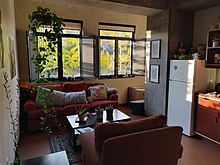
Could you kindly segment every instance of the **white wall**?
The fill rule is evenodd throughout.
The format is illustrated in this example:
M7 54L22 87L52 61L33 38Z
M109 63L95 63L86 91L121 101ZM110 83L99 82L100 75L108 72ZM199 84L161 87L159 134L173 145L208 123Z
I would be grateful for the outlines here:
M211 25L216 24L217 24L218 20L218 15L220 18L220 6L215 6L217 7L210 8L196 12L195 11L194 28L193 45L195 47L199 44L206 44L207 33L210 29Z
M50 10L54 12L60 17L67 19L79 20L83 20L83 29L85 35L98 35L98 22L120 23L121 24L136 25L136 38L145 38L147 21L147 17L138 15L114 12L107 10L89 7L73 7L62 5L47 3L42 3L42 1L39 2L27 0L16 0L15 3L16 25L18 44L19 67L20 71L20 77L21 81L28 81L28 70L27 53L25 31L28 30L28 23L29 25L28 14L32 14L32 11L36 10L37 6L41 6L49 8ZM119 103L121 104L126 103L127 99L127 88L130 86L144 86L144 77L136 77L138 78L115 79L104 80L109 87L114 87L119 89Z
M9 79L8 85L10 85L9 90L11 90L10 95L11 99L13 100L11 106L12 111L13 109L13 114L14 114L19 111L19 107L16 106L16 100L19 101L17 92L15 89L17 84L18 74L17 60L16 39L15 26L14 5L14 0L0 0L1 19L2 25L3 38L4 50L4 68L0 68L0 97L1 95L0 102L0 155L0 164L3 165L7 164L13 161L14 156L13 147L12 136L10 132L12 131L11 121L9 111L6 107L8 107L9 105L8 99L6 98L6 94L3 85L4 84L3 73L6 72L8 76L9 74ZM17 73L15 77L11 80L10 69L10 63L9 42L9 37L14 41L15 59L15 65Z
M196 12L195 11L194 26L194 30L193 43L193 47L197 47L199 43L200 44L206 44L207 38L207 33L210 28L212 25L217 24L218 20L218 17L220 17L220 6L215 6L217 7L210 8ZM219 69L209 69L209 80L213 80L214 84L220 82L220 73Z

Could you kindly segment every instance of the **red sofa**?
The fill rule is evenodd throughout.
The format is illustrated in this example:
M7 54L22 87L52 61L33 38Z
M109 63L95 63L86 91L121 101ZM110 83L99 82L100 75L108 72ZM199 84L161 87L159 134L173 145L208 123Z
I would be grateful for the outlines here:
M118 106L118 95L116 90L111 90L112 88L105 87L107 88L107 99L98 100L94 100L85 104L71 104L62 106L58 106L48 107L48 109L54 108L56 110L57 114L57 124L65 125L69 124L66 118L66 116L70 115L78 113L77 112L76 107L87 107L87 111L94 111L95 108L99 106L101 107L105 107L110 104L112 104L116 109ZM42 122L41 117L44 116L44 112L42 111L42 107L37 107L35 100L36 98L37 92L35 89L34 91L30 91L30 96L31 96L24 104L24 112L27 113L28 119L28 131L31 132L35 131L40 130L41 126L40 123ZM102 84L103 85L102 83L95 83L75 82L67 82L63 83L50 85L44 85L45 88L49 88L53 87L55 90L65 92L77 92L85 90L86 92L87 97L88 95L88 88L94 86ZM56 125L52 119L48 119L46 124L50 127L56 127Z
M133 121L114 123L106 123L98 125L95 129L95 133L93 132L82 133L80 136L80 142L82 147L83 165L121 165L123 164L128 165L177 165L178 160L182 157L183 148L181 144L182 133L183 129L181 127L177 126L170 127L166 126L166 117L163 115L156 115L142 119Z

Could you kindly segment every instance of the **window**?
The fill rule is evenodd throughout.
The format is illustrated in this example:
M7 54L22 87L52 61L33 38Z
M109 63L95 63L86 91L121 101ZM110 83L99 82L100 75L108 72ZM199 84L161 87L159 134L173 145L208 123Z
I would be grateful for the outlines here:
M56 53L44 52L45 56L48 62L46 64L45 68L42 73L47 79L72 80L86 78L94 78L95 73L94 72L94 56L95 50L94 46L95 46L96 37L92 36L82 36L82 21L78 21L64 20L65 26L61 37L58 43L55 48ZM36 39L39 47L41 47L46 44L44 40L44 33L47 28L48 31L50 27L43 27L38 29L39 35L34 38L33 34L30 32L27 33L28 50L29 58L29 69L30 81L36 80L37 76L35 72L35 66L31 58L36 54L33 50L33 44L29 41L32 39Z
M104 23L100 23L99 26L99 76L102 77L120 77L127 76L132 74L132 60L133 50L132 52L134 38L135 26L126 25L112 24Z

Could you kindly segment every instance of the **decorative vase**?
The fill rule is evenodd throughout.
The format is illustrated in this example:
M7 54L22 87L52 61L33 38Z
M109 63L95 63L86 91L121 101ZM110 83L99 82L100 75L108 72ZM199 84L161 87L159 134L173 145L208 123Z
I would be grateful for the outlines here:
M113 109L108 109L107 111L106 109L107 119L108 120L113 120Z
M82 122L84 121L85 115L83 114L78 114L79 121Z
M103 117L103 110L97 110L96 113L97 121L102 121Z

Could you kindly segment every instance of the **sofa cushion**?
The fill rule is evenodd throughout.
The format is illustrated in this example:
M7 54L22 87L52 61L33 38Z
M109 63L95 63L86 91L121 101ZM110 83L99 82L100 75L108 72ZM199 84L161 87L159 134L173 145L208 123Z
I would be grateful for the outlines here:
M118 94L118 90L115 88L107 88L107 94Z
M86 98L86 93L85 91L73 92L68 92L68 93L55 90L51 91L50 89L42 88L38 88L37 91L37 96L35 102L37 106L37 107L41 107L41 95L47 95L45 99L46 105L49 106L62 106L70 104L87 104L88 102Z
M87 104L88 102L86 98L86 93L84 89L83 91L75 92L71 92L65 93L64 99L64 103L65 105L72 104Z
M64 99L65 93L60 91L54 90L49 89L41 87L38 87L37 91L37 95L35 101L37 107L41 107L42 105L42 101L41 97L44 95L46 95L46 96L44 100L47 106L61 106L65 105L64 103Z
M87 89L87 87L86 83L82 82L67 82L63 83L63 91L66 92L75 92L82 91Z
M158 114L153 116L138 120L130 121L126 122L112 123L110 122L101 124L96 126L95 129L95 146L97 151L101 151L104 141L109 138L126 134L131 133L147 130L151 129L158 128L166 126L167 122L167 120L166 116Z
M59 91L63 91L62 84L46 84L39 87L44 87L45 88ZM37 91L37 90L39 86L32 86L31 88L32 90L30 92L30 96L32 99L36 99Z
M90 90L91 99L94 100L98 100L107 99L107 93L106 86L104 85L96 85L98 86L93 86L88 88L89 92Z

